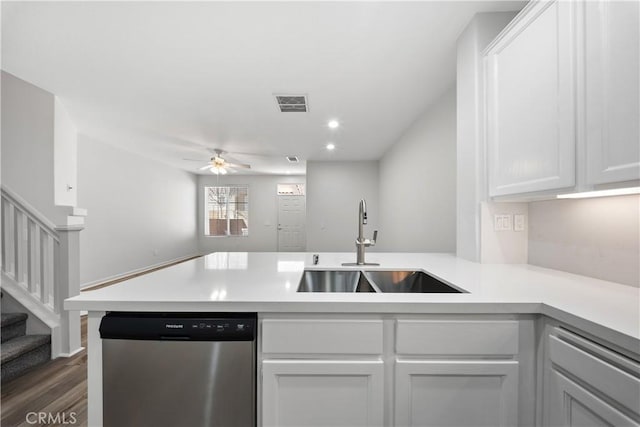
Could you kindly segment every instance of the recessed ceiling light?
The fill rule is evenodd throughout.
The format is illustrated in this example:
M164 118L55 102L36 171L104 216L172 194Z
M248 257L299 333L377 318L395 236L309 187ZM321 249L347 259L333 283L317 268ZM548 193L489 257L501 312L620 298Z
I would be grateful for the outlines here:
M335 144L331 143L329 143L326 145L326 149L331 151L335 149Z
M330 120L328 123L328 127L332 129L339 127L339 122L336 120Z

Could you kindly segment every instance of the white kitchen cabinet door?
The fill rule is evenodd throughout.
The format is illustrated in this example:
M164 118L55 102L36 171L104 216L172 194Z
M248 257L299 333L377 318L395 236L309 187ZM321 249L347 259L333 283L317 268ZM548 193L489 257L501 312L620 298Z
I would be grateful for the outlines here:
M614 407L594 395L553 368L549 376L548 397L548 405L545 409L545 425L552 427L594 427L598 426L607 427L639 426L638 423Z
M601 0L585 2L585 98L587 161L587 174L588 184L600 184L640 179L640 3L636 1L622 1Z
M576 141L575 125L576 121L575 38L576 27L574 9L577 3L566 1L537 1L530 4L489 47L485 53L487 113L487 156L489 176L489 196L510 195L571 187L575 187Z
M262 364L262 422L264 426L293 426L297 427L316 426L383 426L383 404L384 394L383 361L280 360L265 360Z
M620 426L639 425L640 417L640 365L633 359L626 357L599 344L562 328L553 328L547 340L547 358L546 364L547 376L543 403L545 424L550 427L561 426L572 426L603 425Z
M478 427L485 426L513 426L518 424L518 361L430 361L405 360L396 362L395 426L453 426L457 427L470 426Z

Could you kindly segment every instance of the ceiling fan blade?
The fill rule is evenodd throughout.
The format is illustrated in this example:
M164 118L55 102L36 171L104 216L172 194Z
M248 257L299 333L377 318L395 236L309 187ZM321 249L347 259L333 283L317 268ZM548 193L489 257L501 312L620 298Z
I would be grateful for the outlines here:
M209 164L204 166L200 168L199 169L199 170L203 170L213 167Z
M182 160L191 161L206 162L210 160L208 159L196 159L184 158Z
M225 162L225 165L229 167L236 168L240 168L249 169L252 167L248 164L241 164Z

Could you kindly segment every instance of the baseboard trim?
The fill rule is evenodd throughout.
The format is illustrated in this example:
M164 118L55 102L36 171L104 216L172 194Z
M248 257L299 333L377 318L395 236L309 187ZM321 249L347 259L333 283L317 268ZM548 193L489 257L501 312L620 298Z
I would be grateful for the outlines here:
M62 353L58 354L58 357L62 357L67 358L71 357L79 353L84 350L85 350L85 347L80 347L74 351L70 353Z
M83 292L96 290L102 288L136 277L165 268L203 256L204 255L198 254L196 255L191 255L156 264L109 277L82 285L80 291Z

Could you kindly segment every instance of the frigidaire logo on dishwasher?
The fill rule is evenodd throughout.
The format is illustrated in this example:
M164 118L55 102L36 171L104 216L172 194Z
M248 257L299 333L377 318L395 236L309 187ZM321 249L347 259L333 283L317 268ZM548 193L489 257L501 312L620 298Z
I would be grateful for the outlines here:
M166 329L167 328L174 329L181 329L185 326L182 324L165 324Z

